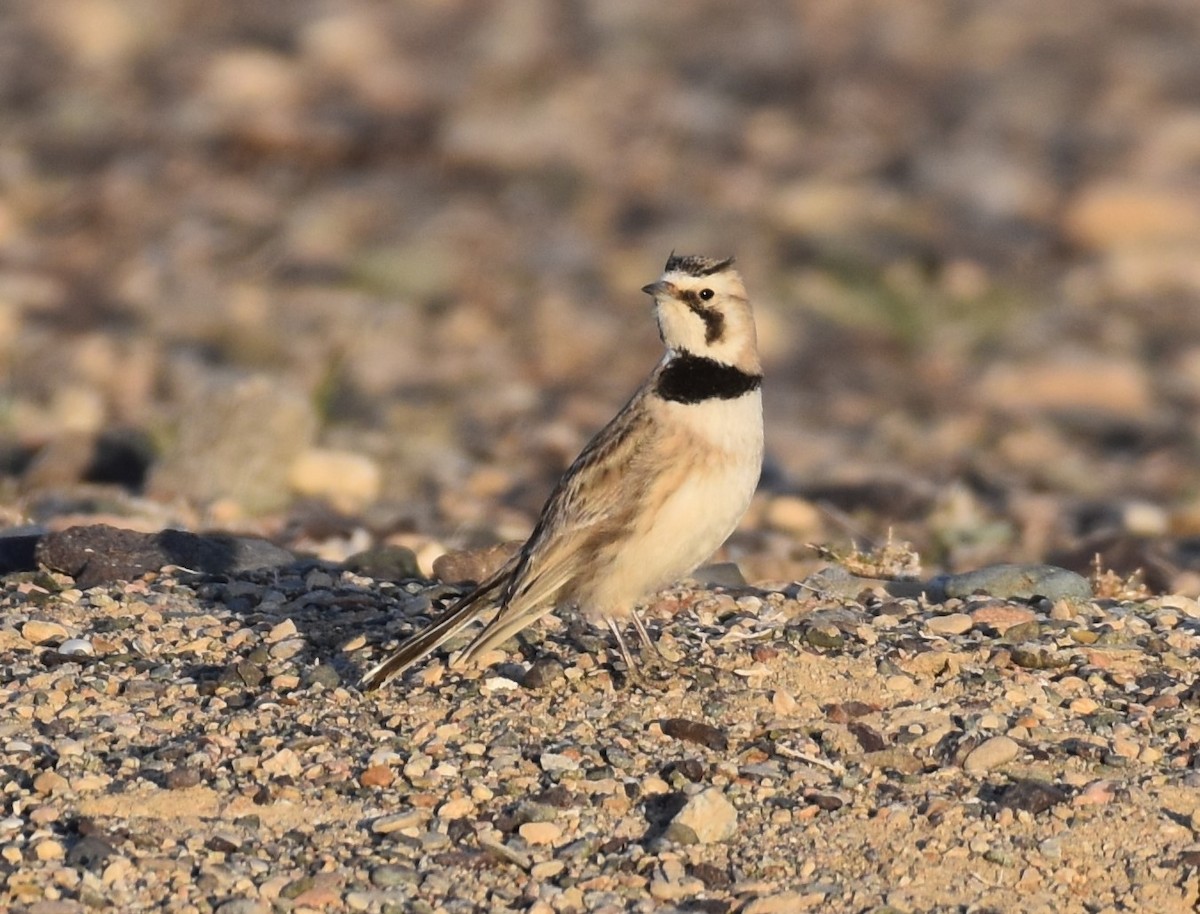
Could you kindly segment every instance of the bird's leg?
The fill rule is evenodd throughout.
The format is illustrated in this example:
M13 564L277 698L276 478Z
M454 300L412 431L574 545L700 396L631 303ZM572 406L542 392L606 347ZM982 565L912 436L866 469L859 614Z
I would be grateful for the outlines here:
M614 617L608 616L606 621L615 638L618 647L624 661L631 675L635 673L637 667L629 650L621 632L619 625Z
M631 610L631 618L640 640L643 647L643 656L648 651L653 653L654 657L659 660L665 660L665 659L657 644L650 636L644 622L636 610Z

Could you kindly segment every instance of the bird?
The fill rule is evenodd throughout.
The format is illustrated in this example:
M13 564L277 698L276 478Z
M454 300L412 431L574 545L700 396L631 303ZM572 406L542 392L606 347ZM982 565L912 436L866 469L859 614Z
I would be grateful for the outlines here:
M425 658L467 626L493 614L453 665L464 666L558 607L575 607L591 621L607 623L632 675L636 670L621 633L621 622L631 619L644 645L651 641L635 608L639 601L689 574L721 546L740 522L757 487L763 462L762 372L752 309L734 260L671 253L661 277L641 290L651 296L664 355L622 409L590 441L553 488L526 543L507 562L361 678L363 691L379 688Z

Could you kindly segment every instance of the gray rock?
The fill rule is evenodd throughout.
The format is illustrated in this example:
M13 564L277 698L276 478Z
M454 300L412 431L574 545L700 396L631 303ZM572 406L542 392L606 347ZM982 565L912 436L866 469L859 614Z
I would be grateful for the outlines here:
M412 549L397 545L383 545L356 553L345 560L343 566L354 573L378 580L393 581L402 581L422 578L417 558Z
M1024 811L1036 815L1068 799L1068 794L1062 789L1048 782L1032 779L1026 779L1017 781L1005 788L998 800L999 805L1018 811Z
M946 598L963 598L979 592L1004 599L1017 599L1026 600L1039 597L1054 601L1061 599L1088 600L1093 595L1090 583L1079 574L1057 566L1036 564L997 564L968 572L941 577L932 582L939 585Z
M228 574L260 569L282 567L296 560L292 553L261 539L217 534L203 535L177 530L165 530L151 535L101 524L74 527L45 535L37 547L37 560L52 570L71 575L79 587L84 589L117 580L132 580L168 565L178 565L195 571Z
M692 796L670 823L666 831L666 837L679 843L688 844L705 844L726 841L737 832L737 811L717 787L709 787Z
M292 498L288 472L295 458L314 443L320 420L311 398L264 376L231 380L206 378L184 380L188 387L176 438L150 473L146 491L153 497L184 498L201 504L220 499L231 499L253 515L286 507Z
M370 873L370 879L373 885L385 888L407 885L415 885L419 883L420 877L419 873L411 867L395 864L384 864L373 868Z
M102 870L107 859L117 852L109 843L94 835L89 835L83 837L70 848L66 855L66 861L68 865L97 872Z
M1002 735L989 738L973 749L966 757L963 762L963 769L969 773L980 773L1007 764L1020 756L1021 748L1012 738Z
M730 588L736 588L748 586L746 580L741 570L737 564L732 562L721 562L700 566L688 577L700 584L708 586L718 586Z

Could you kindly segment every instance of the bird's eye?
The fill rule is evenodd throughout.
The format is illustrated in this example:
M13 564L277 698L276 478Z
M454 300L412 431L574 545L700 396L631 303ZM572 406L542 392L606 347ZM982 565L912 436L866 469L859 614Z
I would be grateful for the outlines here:
M709 300L713 298L714 294L713 290L708 288L700 290L699 297L703 300Z

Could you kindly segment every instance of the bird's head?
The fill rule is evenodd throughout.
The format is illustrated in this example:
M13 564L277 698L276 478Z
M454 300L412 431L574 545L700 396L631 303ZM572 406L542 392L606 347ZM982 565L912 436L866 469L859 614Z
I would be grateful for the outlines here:
M661 338L668 349L708 358L746 370L758 371L759 367L754 320L741 276L733 266L733 258L719 260L696 256L680 256L672 253L659 280L644 287L643 291L653 296Z

